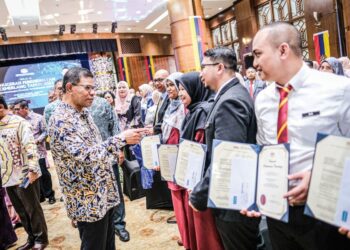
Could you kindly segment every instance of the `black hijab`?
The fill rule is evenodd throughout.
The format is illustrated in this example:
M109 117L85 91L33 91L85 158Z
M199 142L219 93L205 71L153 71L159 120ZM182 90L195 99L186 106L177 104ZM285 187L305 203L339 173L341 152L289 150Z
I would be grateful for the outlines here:
M177 81L176 79L177 84L181 85L187 92L191 98L191 104L187 107L189 111L186 116L184 121L182 125L181 134L181 138L190 140L194 141L196 132L199 129L205 129L205 124L206 118L210 108L211 104L209 101L215 95L212 91L205 87L201 80L198 72L192 72L182 75Z

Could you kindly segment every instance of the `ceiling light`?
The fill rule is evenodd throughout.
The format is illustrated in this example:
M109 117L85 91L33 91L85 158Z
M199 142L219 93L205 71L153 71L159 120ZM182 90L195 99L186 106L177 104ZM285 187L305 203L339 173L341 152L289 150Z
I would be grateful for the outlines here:
M154 32L157 32L159 30L155 29L154 28Z
M76 30L76 25L74 24L73 23L70 27L70 32L71 34L75 34Z
M167 39L169 37L167 36L163 36L163 39Z
M97 34L98 24L96 23L95 22L92 26L93 30L92 33Z
M116 9L117 12L125 12L126 10L126 8L119 8L121 9Z
M130 27L126 29L129 31L132 29Z
M138 23L141 21L139 20L134 21L137 23Z
M83 32L87 30L84 28L82 28L81 31L83 31Z
M115 33L115 31L117 27L117 22L112 22L111 33Z
M78 14L81 15L86 15L94 12L94 9L82 9L78 11Z
M140 14L142 12L138 10L137 12L136 10L136 14Z
M104 28L104 31L108 31L108 28Z
M208 18L211 16L207 15L204 17Z
M150 29L152 28L157 24L164 18L167 16L168 16L168 11L166 11L163 13L152 22L146 27L146 29Z
M97 14L100 15L102 14L102 11L98 11Z
M148 3L151 3L153 1L151 0L147 0Z
M218 10L220 11L224 8L221 7L219 7Z
M58 13L54 13L55 18L56 17L59 17L61 15Z
M30 31L26 31L23 33L28 34L30 33Z
M142 38L144 38L144 35L139 36Z
M23 25L27 25L29 23L27 22L22 22Z

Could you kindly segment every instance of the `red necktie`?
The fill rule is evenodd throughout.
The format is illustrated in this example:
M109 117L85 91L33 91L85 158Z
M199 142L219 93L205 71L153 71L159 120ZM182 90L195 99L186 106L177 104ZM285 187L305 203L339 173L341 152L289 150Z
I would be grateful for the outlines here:
M291 90L292 90L292 86L290 84L288 87L284 87L278 88L280 96L279 110L278 117L277 132L277 137L278 143L287 143L288 141L288 129L287 125L288 115L288 96Z
M250 96L253 97L253 81L250 81L250 89L249 87Z

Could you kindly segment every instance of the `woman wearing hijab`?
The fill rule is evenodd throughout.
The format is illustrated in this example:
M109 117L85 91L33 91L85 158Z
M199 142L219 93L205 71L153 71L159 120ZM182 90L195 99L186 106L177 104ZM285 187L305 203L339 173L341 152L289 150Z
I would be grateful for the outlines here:
M178 86L175 81L183 74L179 72L175 72L170 75L165 81L167 93L170 101L170 103L164 115L163 122L161 127L162 131L161 135L163 144L179 144L180 138L180 134L181 126L185 117L185 110L183 105L179 97L179 91ZM172 182L168 182L168 187L171 192L172 201L176 219L181 239L177 244L182 245L186 249L190 249L190 244L189 231L187 222L186 209L188 201L185 200L186 194L186 189L179 186Z
M186 109L187 113L181 129L181 138L201 143L205 143L205 123L211 104L209 100L213 97L213 93L209 89L205 88L203 83L202 83L198 72L191 72L184 75L178 79L180 93L180 98ZM185 197L187 208L187 222L189 226L190 246L190 250L197 250L213 249L217 250L224 249L219 235L217 231L214 219L210 208L203 212L195 212L188 204L188 199L189 195L187 191Z
M129 93L129 88L127 82L123 81L121 81L117 83L117 92L115 102L115 109L119 119L119 124L121 132L127 129L127 124L128 120L127 113L128 112L131 100L131 97Z
M338 75L342 75L343 77L344 73L343 68L341 62L337 59L333 57L329 57L329 58L322 60L319 69L319 71L333 73Z
M145 120L148 108L149 108L154 104L152 99L152 95L153 89L149 84L141 84L143 85L139 86L139 91L142 99L141 100L141 112L142 120L145 124Z

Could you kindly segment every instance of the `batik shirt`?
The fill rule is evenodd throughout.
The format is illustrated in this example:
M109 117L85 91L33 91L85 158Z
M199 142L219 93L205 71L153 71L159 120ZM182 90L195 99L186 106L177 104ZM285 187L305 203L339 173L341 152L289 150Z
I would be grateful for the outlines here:
M101 134L102 138L102 140L106 140L110 137L118 134L120 130L119 131L119 126L118 119L116 113L111 105L103 98L95 96L92 104L89 110L91 113L93 120L95 124L98 128Z
M99 132L88 110L84 108L81 113L68 104L61 102L57 107L54 114L50 119L48 129L51 139L50 144L53 157L55 163L62 192L65 197L65 204L69 218L79 221L92 222L102 219L110 208L114 207L119 204L120 200L112 167L113 160L117 155L119 149L125 146L125 140L118 135L109 138L103 142Z
M45 121L47 126L49 124L49 120L52 114L55 110L57 106L61 103L61 100L58 99L53 102L52 102L45 106L44 113Z
M37 150L39 159L46 158L47 154L46 148L45 145L45 140L47 136L47 133L45 124L43 116L32 111L30 111L30 112L25 119L31 124L34 137L37 146Z
M2 184L5 187L15 186L20 184L28 173L29 170L37 173L41 175L40 168L38 164L37 151L37 146L35 145L33 133L31 129L31 125L24 119L16 115L7 115L0 120L0 155Z

